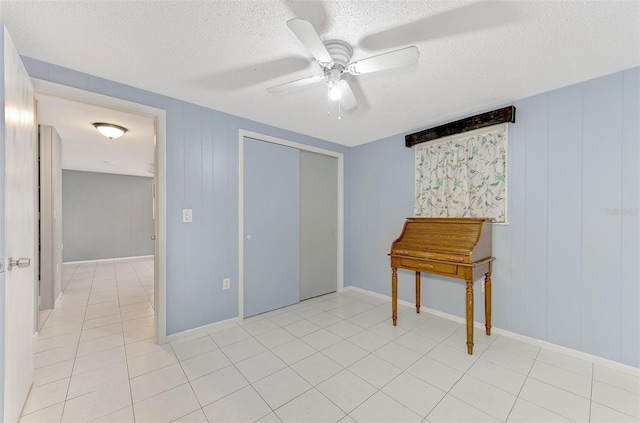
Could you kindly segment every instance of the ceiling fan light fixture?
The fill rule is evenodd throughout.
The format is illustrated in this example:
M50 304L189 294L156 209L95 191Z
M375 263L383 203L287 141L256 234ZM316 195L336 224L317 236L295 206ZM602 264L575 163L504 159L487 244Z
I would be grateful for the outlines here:
M346 73L354 77L362 74L383 71L411 65L418 61L420 53L416 46L411 46L387 52L353 62L351 61L353 50L347 42L340 40L331 40L323 41L316 30L310 22L303 19L295 18L286 22L288 26L302 44L311 54L315 58L323 72L324 77L312 76L267 88L269 93L278 93L288 89L304 86L325 79L327 83L328 106L327 115L331 115L330 111L332 102L337 102L339 120L341 107L349 111L358 105L357 99L347 79L341 76Z
M330 99L335 101L340 100L342 93L341 88L340 90L339 82L335 81L329 83L329 97Z
M129 130L126 128L118 125L107 123L97 122L92 124L98 131L102 135L110 139L116 139L121 137Z

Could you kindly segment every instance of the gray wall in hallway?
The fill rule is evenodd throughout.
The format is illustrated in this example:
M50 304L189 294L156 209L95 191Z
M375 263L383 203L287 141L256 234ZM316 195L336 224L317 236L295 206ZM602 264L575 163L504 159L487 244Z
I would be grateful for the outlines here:
M62 185L63 225L63 262L153 255L153 242L150 238L153 234L152 203L152 178L68 170L63 170Z

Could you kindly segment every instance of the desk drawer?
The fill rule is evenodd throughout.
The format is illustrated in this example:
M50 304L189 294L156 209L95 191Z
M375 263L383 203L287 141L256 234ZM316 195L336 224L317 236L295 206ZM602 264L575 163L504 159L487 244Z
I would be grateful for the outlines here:
M410 259L406 258L402 258L400 262L402 267L406 267L426 272L430 272L442 274L447 274L456 275L458 270L458 266L457 265L442 263L427 262L419 260Z

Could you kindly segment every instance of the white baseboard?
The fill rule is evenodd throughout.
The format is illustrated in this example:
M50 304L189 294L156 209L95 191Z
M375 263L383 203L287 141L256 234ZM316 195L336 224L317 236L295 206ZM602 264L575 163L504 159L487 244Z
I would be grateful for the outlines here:
M121 257L116 258L100 259L87 260L81 261L63 262L62 265L77 264L84 264L95 263L115 261L124 261L131 260L146 259L150 259L154 257L154 255L147 255L143 256Z
M520 341L568 355L579 359L603 366L629 374L640 377L640 369L632 366L577 350L562 346L538 339L523 335L493 326L491 329L492 334L505 336ZM461 317L430 308L421 306L420 310L434 315L461 323L466 324L466 319ZM344 288L345 292L350 291L354 291L391 301L391 297L386 295L367 290L359 287L349 286ZM404 300L398 299L398 304L411 307L415 309L415 304ZM474 321L474 327L482 329L484 332L485 327L484 323Z
M166 336L163 340L159 340L158 343L161 344L173 342L182 340L202 335L212 331L216 331L232 327L238 322L243 319L237 317L232 318L209 324L180 332Z

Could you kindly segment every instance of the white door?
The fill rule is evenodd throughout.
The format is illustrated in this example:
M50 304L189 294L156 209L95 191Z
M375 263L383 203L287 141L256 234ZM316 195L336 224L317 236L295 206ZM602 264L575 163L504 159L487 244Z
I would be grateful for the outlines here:
M4 149L4 200L2 205L4 217L4 237L0 234L0 243L4 244L5 271L4 276L5 293L4 386L4 422L17 421L33 380L33 343L35 279L33 262L27 266L27 260L34 261L34 231L35 221L34 182L35 127L33 86L6 29L2 28L3 32L4 99L3 110L5 121L4 133L0 145L0 155ZM11 265L9 258L14 260L22 259L20 267Z

